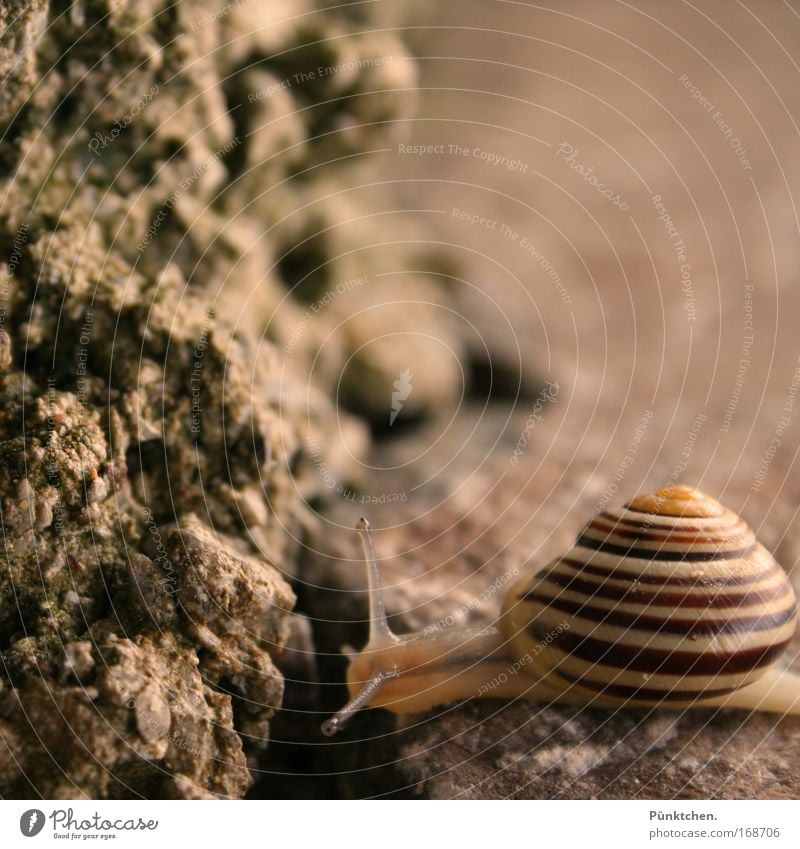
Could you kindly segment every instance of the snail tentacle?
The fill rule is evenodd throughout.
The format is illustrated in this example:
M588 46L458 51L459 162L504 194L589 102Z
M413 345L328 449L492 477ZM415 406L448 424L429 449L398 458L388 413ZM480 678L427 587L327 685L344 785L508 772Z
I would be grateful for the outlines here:
M358 520L356 527L362 542L367 569L368 581L369 619L369 635L367 647L376 649L385 645L391 645L398 642L398 637L391 631L386 614L381 582L380 569L367 519L362 517Z
M360 692L330 718L322 723L321 730L327 736L333 736L344 728L355 713L368 704L390 674L379 672L366 684Z
M559 688L545 681L537 682L521 672L522 666L512 652L510 644L498 628L468 629L435 629L428 633L398 636L392 632L386 617L379 566L367 521L361 518L356 527L362 540L367 567L370 622L368 642L360 652L351 656L347 677L351 698L345 706L322 725L323 734L331 736L339 732L360 709L367 706L382 707L396 713L417 713L448 702L480 697L555 699Z

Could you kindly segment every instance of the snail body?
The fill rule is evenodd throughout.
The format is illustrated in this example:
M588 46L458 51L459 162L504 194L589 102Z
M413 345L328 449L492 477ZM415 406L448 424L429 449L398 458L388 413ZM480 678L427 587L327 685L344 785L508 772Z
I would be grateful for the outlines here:
M615 705L679 708L728 706L800 715L800 675L779 668L779 658L796 630L796 598L786 574L741 518L706 494L686 486L671 486L599 514L585 527L569 551L532 576L523 577L506 593L498 628L461 629L397 636L389 629L383 605L377 561L366 522L360 524L370 576L370 638L363 651L352 656L347 678L352 700L322 727L326 734L334 734L361 706L380 706L398 713L414 713L458 699L483 696L609 707Z

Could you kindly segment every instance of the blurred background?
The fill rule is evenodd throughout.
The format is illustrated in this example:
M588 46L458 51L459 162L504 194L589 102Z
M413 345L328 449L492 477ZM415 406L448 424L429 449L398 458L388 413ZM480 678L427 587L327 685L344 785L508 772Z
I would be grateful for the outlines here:
M338 225L361 235L364 250L375 267L359 341L380 376L371 384L368 416L375 437L356 497L326 504L317 546L312 535L300 595L317 621L321 665L335 681L339 643L363 639L363 607L342 591L364 586L354 534L348 528L364 512L377 525L377 543L386 560L389 608L400 630L424 626L454 613L456 621L493 622L500 600L485 591L502 573L523 563L543 563L567 546L588 517L641 491L674 482L698 485L743 514L791 571L800 553L797 474L800 344L797 335L799 13L796 3L490 2L442 4L409 15L401 36L415 55L420 83L402 96L418 102L394 121L390 142L371 152L360 173L363 183L338 187L383 225L382 239L366 248L362 218ZM438 746L445 738L463 745L473 717L385 746L380 755L361 755L350 791L359 794L386 786L442 795L567 792L636 795L602 770L544 759L522 782L495 765L452 779L464 755ZM648 777L635 792L674 795L696 785ZM743 792L729 771L724 779L707 770L705 792ZM404 390L407 401L391 427L392 393ZM687 740L676 741L668 757L681 760ZM409 232L394 224L398 211L413 222ZM751 767L753 743L745 735L745 756Z
M473 473L475 461L456 457L463 446L452 430L452 412L467 413L487 392L487 360L494 365L492 396L527 414L546 379L561 387L525 458L529 474L546 458L558 455L567 487L603 496L644 415L648 426L618 485L618 499L677 474L748 507L756 523L770 515L775 498L790 501L787 476L797 449L797 416L782 424L800 353L792 334L797 307L796 117L796 11L791 4L653 4L472 2L426 12L404 35L418 59L420 104L413 117L398 119L398 142L369 156L368 185L341 187L342 194L367 199L374 219L408 209L422 231L409 245L401 235L393 246L401 252L429 248L450 265L445 295L428 312L440 338L409 318L411 327L383 327L379 307L361 344L392 347L398 376L406 366L414 372L408 405L441 424L434 437L452 445L451 455L410 462L430 479L450 460ZM413 312L414 282L387 263L380 273L385 300L404 298ZM376 418L384 424L389 386L376 387Z

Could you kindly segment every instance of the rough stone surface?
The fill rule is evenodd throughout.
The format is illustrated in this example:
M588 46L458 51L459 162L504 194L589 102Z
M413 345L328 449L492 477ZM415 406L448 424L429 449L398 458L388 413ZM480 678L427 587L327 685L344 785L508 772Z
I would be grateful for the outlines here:
M18 640L4 655L12 686L3 689L1 726L7 760L4 777L5 796L29 797L38 792L46 798L65 799L108 796L137 798L143 795L165 797L240 797L250 783L240 736L235 730L231 697L207 683L193 647L171 636L153 635L129 639L116 634L116 622L98 621L90 632L92 648L66 643L62 665L46 670L42 668L54 654L43 646ZM84 658L76 665L76 653Z
M0 796L239 798L251 782L249 770L268 739L268 720L281 701L282 679L273 662L281 654L294 597L284 578L294 574L301 541L316 520L308 504L326 495L317 453L343 482L352 480L369 441L365 424L344 414L333 416L331 378L353 351L344 333L325 351L323 375L310 368L320 341L336 323L328 314L306 329L303 316L319 298L328 303L375 276L382 257L342 258L355 234L317 232L342 220L327 173L356 175L365 149L383 144L414 105L415 64L392 30L355 28L353 10L317 8L304 0L258 0L224 7L204 0L52 3L7 2L0 11L0 251L0 514L4 543L0 590ZM423 273L420 284L434 300L444 288ZM349 389L349 406L365 408L356 382ZM364 212L352 199L347 208L356 220Z
M194 480L187 457L199 454L189 428L188 395L176 385L170 405L174 416L168 436L139 443L131 439L131 417L147 415L123 390L103 383L101 366L72 382L65 369L44 380L14 369L1 378L4 402L0 416L0 466L5 566L0 581L4 727L12 736L16 767L2 774L3 795L65 798L128 795L176 795L193 785L194 793L239 797L249 783L244 753L264 747L268 719L281 699L281 680L270 659L281 652L284 620L294 601L290 589L262 552L257 558L231 554L231 545L191 512L195 506L215 507L215 456L196 464ZM251 414L242 379L243 362L209 342L208 361L224 360L232 380L224 399L220 388L209 388L207 401L235 421ZM208 435L208 446L215 451L237 454L235 429ZM258 475L259 461L241 446L238 476ZM91 309L100 323L114 315L99 292ZM185 461L170 499L163 498L177 472L169 466L176 456ZM172 336L176 354L185 356L191 343ZM31 342L26 351L34 364L41 348ZM205 577L206 605L197 586L198 574ZM104 335L93 346L102 364ZM153 344L159 345L159 329L151 324ZM70 310L63 310L61 326L69 326ZM203 632L206 649L201 655L198 633ZM11 321L25 309L17 301ZM218 525L227 526L220 508ZM236 528L235 514L226 523Z
M525 798L574 799L599 798L625 799L694 798L794 798L795 764L799 753L796 721L760 715L751 717L736 711L674 714L564 709L489 701L475 702L428 719L406 720L395 738L382 737L367 758L355 758L345 782L349 793L360 796L400 795L418 798ZM391 770L377 767L395 761Z

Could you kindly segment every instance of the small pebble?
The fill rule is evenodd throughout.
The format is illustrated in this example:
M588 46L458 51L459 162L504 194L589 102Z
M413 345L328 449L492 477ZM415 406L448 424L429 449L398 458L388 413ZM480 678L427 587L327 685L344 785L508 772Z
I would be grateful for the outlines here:
M134 709L137 729L141 737L147 742L154 742L164 737L169 731L171 723L171 717L169 705L159 685L151 681L135 698Z
M268 522L268 512L264 497L261 492L251 489L244 490L246 491L235 492L236 502L242 519L247 527L257 527L266 525Z
M102 478L97 476L96 470L94 470L95 476L91 481L87 489L87 499L89 503L93 503L102 501L108 496L108 487L106 481Z
M5 371L9 370L13 363L12 346L12 342L11 338L6 330L2 329L0 332L0 370Z
M92 653L92 644L88 641L77 641L66 644L65 653L66 657L64 666L65 672L72 673L79 679L86 676L95 667L95 663Z
M95 504L90 504L80 515L79 520L84 524L90 524L99 520L102 514L99 507Z
M53 518L53 511L49 504L44 501L39 501L36 506L35 513L35 527L37 531L41 531L47 528L52 524Z
M29 503L34 497L35 493L27 478L22 478L17 485L17 497L19 501L20 509L27 509Z

